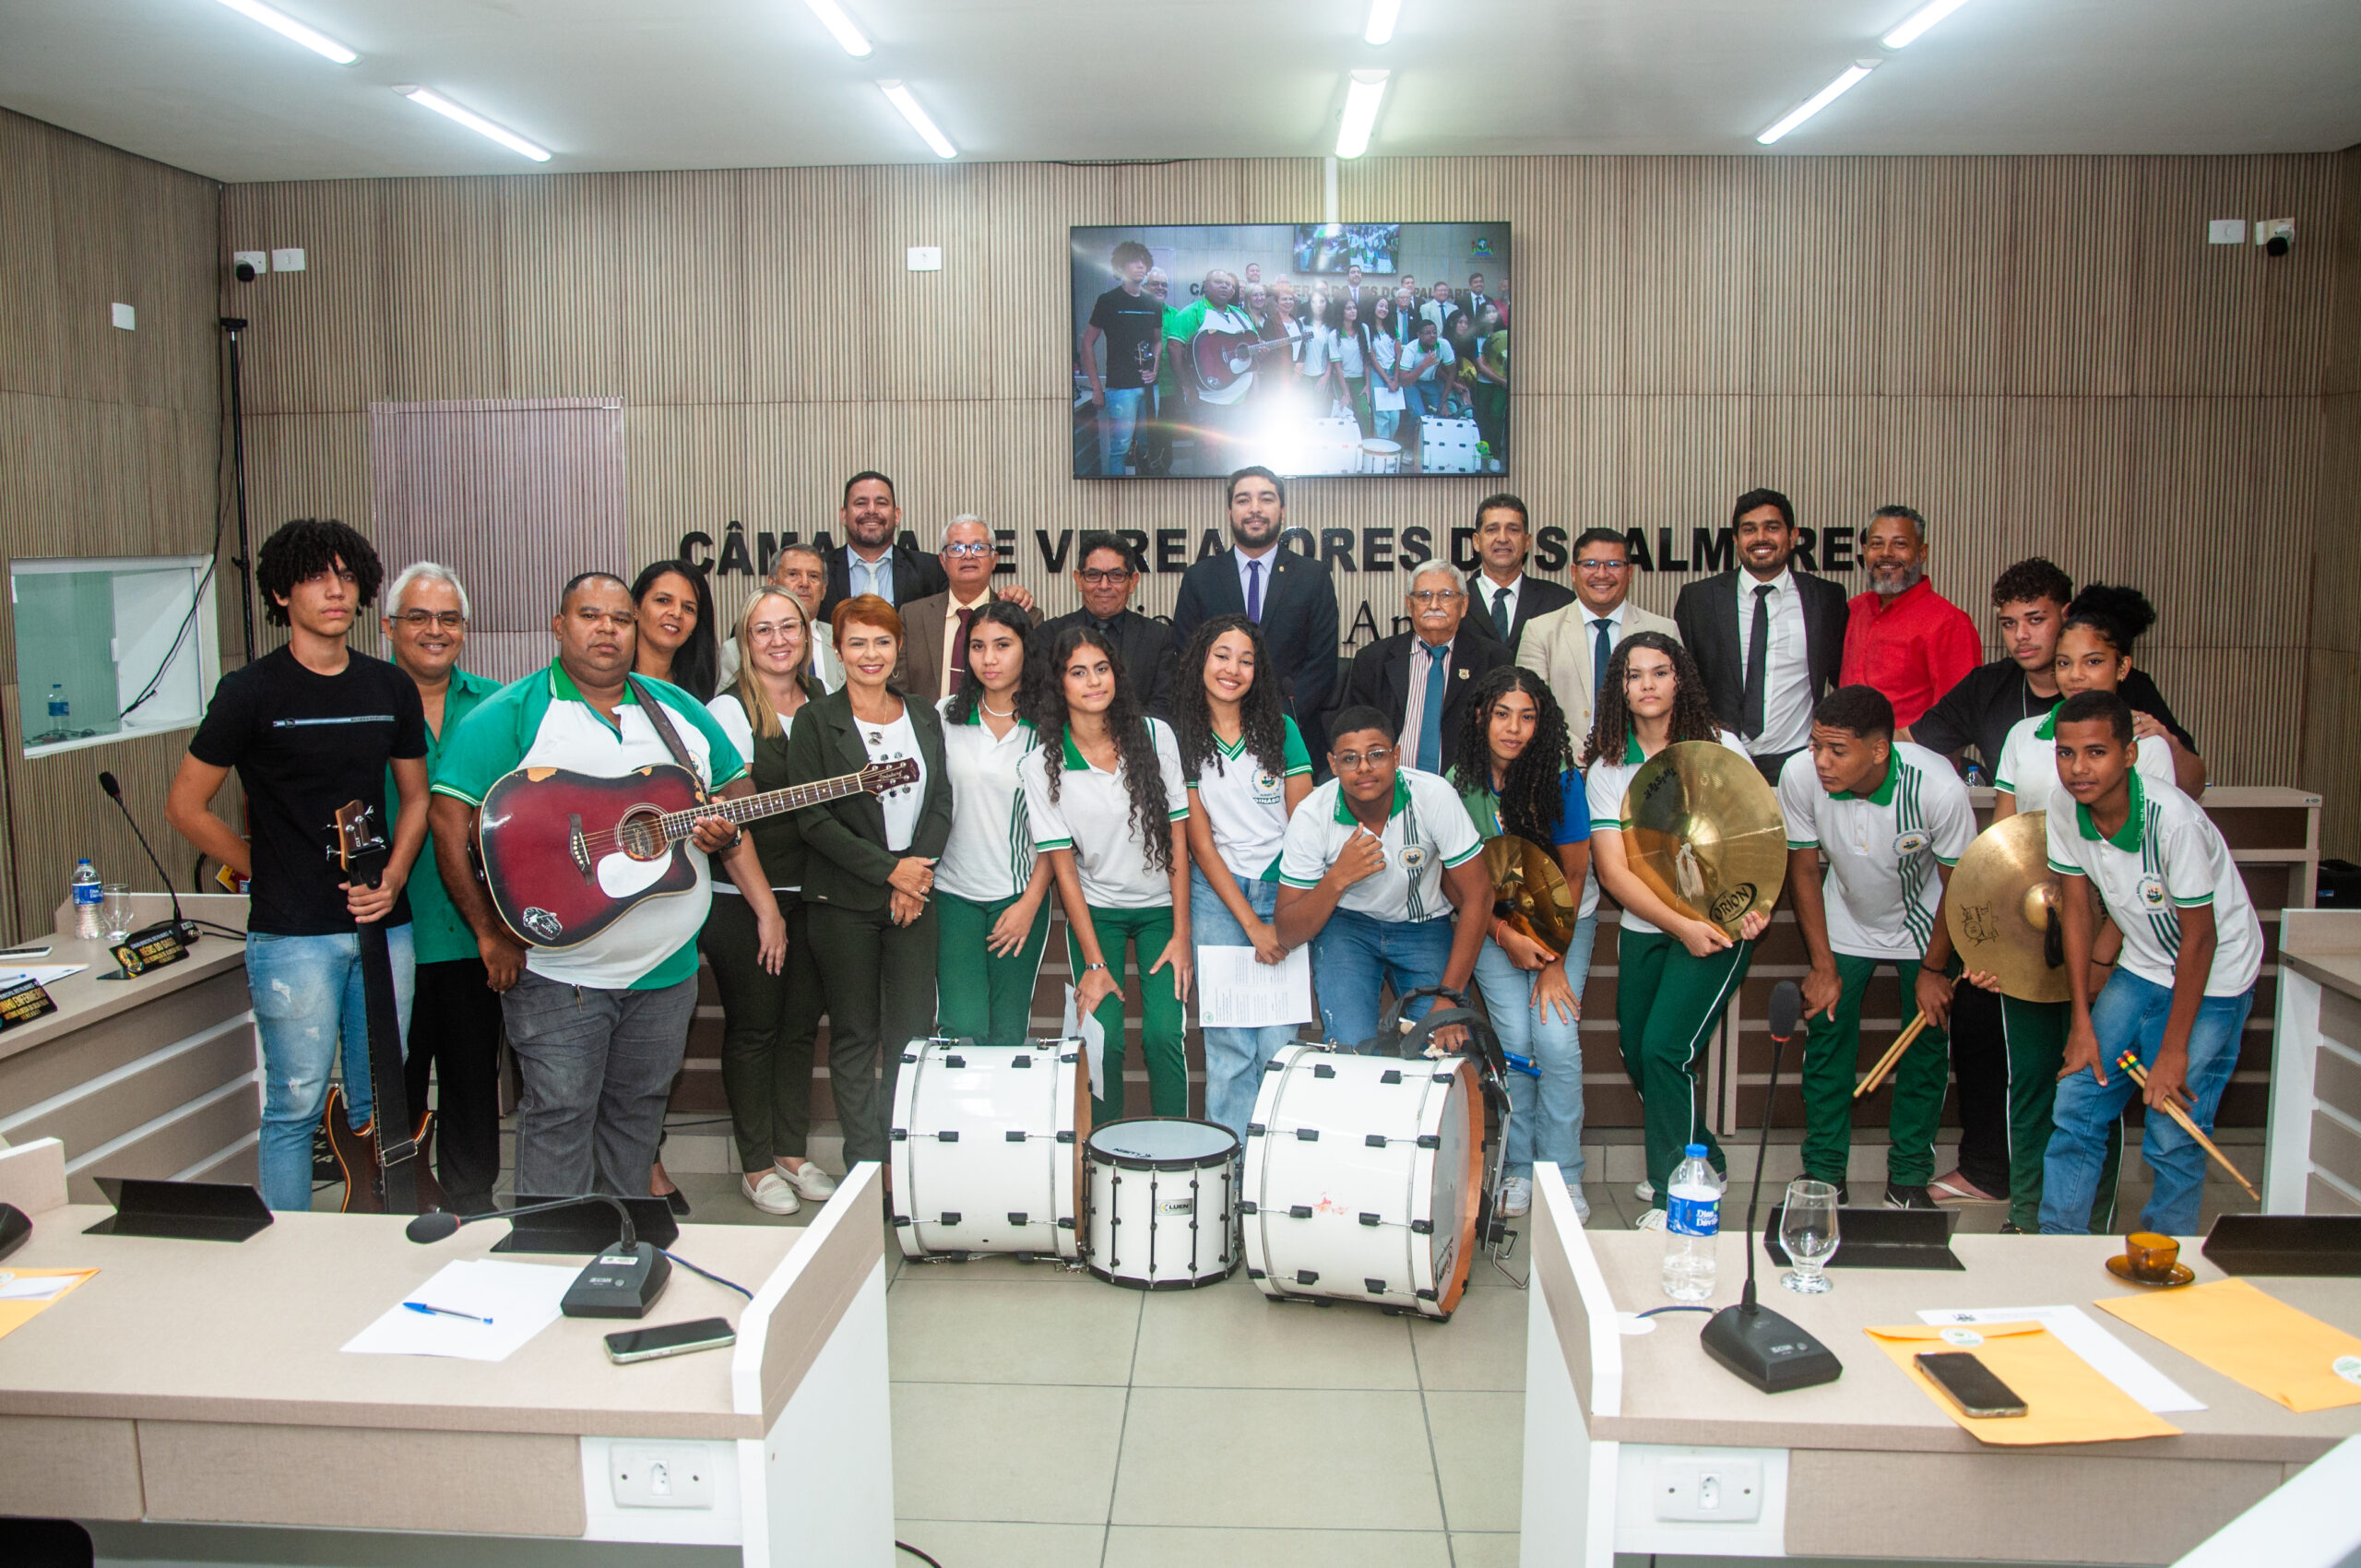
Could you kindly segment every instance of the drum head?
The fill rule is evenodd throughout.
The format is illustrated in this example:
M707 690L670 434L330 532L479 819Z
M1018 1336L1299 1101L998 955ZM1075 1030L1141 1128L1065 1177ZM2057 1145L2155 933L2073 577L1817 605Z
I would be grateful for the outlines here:
M1095 1158L1127 1163L1189 1167L1234 1156L1238 1141L1227 1127L1207 1122L1173 1118L1131 1118L1108 1123L1088 1134L1087 1146Z
M1399 457L1403 449L1400 442L1374 437L1362 440L1360 445L1363 452L1378 457Z

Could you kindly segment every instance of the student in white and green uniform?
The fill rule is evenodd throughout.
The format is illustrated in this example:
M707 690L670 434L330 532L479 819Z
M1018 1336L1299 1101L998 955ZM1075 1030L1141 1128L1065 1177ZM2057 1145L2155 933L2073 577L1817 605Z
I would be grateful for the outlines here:
M1312 788L1311 758L1294 720L1286 714L1275 673L1267 673L1268 651L1258 626L1242 615L1222 615L1200 624L1182 654L1172 686L1176 737L1189 796L1190 905L1192 934L1199 946L1252 946L1260 962L1276 963L1287 956L1275 924L1281 849L1290 815ZM1243 1145L1264 1065L1298 1031L1292 1024L1252 1028L1204 1028L1206 1118L1229 1128Z
M1187 798L1179 752L1169 726L1143 716L1138 697L1107 636L1087 625L1074 624L1057 633L1043 661L1035 708L1040 743L1020 762L1020 776L1035 845L1052 868L1066 921L1078 1013L1095 1013L1106 1033L1101 1097L1094 1099L1094 1123L1124 1115L1122 985L1125 946L1131 946L1141 972L1143 1003L1141 1056L1149 1078L1151 1111L1157 1116L1185 1117L1189 1110L1183 1007L1192 968L1188 902Z
M1786 883L1811 965L1802 991L1809 1028L1801 1074L1807 1128L1801 1154L1809 1176L1845 1189L1864 995L1879 965L1892 964L1900 981L1905 1031L1919 1016L1922 971L1942 974L1952 953L1940 907L1950 871L1975 837L1976 826L1965 786L1943 756L1893 738L1893 707L1875 687L1851 684L1828 694L1814 711L1809 749L1787 759L1778 785L1791 861ZM1892 1072L1886 1207L1929 1209L1935 1139L1949 1078L1948 1036L1930 1021Z
M1030 616L1010 601L994 600L973 616L962 686L942 701L946 768L954 790L952 831L935 870L938 935L938 1029L943 1035L1001 1045L1019 1045L1028 1039L1034 990L1049 924L1047 896L1053 878L1050 865L1037 855L1020 778L1020 762L1038 746L1033 724L1018 716L1031 631Z

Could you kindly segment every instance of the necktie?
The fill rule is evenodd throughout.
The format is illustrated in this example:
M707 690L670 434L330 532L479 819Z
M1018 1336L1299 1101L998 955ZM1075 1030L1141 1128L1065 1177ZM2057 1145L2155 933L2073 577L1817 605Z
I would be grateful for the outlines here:
M1428 661L1426 690L1418 740L1418 766L1424 771L1439 774L1442 770L1441 747L1441 720L1444 701L1445 659L1442 650L1426 647L1423 651Z
M1612 654L1611 630L1613 623L1607 617L1599 617L1593 620L1595 636L1593 652L1594 672L1593 712L1596 712L1603 692L1604 678Z
M1262 617L1262 596L1260 583L1260 573L1263 563L1258 560L1249 562L1249 579L1246 612L1248 619L1259 624Z
M1494 626L1503 643L1509 640L1511 619L1508 604L1508 588L1497 587L1495 592L1490 612Z
M1765 695L1767 681L1767 659L1770 633L1768 600L1774 588L1770 584L1756 587L1750 646L1746 662L1739 731L1750 741L1760 737L1765 726Z
M957 627L949 661L948 689L955 691L967 671L967 648L969 635L976 610L972 607L963 607L956 610Z

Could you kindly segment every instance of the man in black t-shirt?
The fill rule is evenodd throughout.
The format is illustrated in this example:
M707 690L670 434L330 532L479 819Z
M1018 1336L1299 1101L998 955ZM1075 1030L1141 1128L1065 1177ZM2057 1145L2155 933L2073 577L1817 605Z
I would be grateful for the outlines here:
M1154 261L1148 248L1134 240L1125 240L1115 246L1110 258L1121 283L1097 297L1078 345L1078 364L1090 387L1092 403L1097 410L1097 436L1101 473L1113 478L1126 475L1143 399L1157 384L1163 340L1164 303L1145 292L1142 285ZM1102 339L1107 344L1104 374L1098 366L1097 349Z
M350 650L344 640L361 607L375 597L383 572L372 545L338 521L304 519L283 525L257 551L255 574L271 623L290 628L287 646L222 677L172 786L166 818L191 844L249 879L247 968L267 1083L259 1155L262 1194L272 1209L311 1208L312 1142L340 1041L352 1125L366 1126L373 1106L356 922L385 925L403 1034L407 1035L414 965L405 883L426 837L426 728L418 686L393 664ZM389 766L401 802L388 861L377 888L351 886L326 853L335 811L353 802L381 802ZM208 808L233 768L244 795L249 837L243 838Z

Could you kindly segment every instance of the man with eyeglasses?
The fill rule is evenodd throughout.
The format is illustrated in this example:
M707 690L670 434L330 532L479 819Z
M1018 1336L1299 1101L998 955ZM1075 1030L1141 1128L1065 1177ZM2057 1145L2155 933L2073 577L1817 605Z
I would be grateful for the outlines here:
M1574 601L1574 595L1554 582L1526 575L1525 568L1533 539L1526 507L1519 496L1503 492L1485 498L1477 505L1475 543L1481 569L1467 579L1471 632L1501 641L1513 658L1531 623Z
M995 596L990 583L997 565L997 548L982 518L963 512L947 526L939 559L948 583L947 590L909 602L899 610L906 628L899 683L904 691L931 706L958 688L967 671L967 633L975 614ZM1011 584L997 594L1028 612L1037 627L1042 618L1028 589Z
M413 1115L427 1105L430 1068L438 1087L435 1150L438 1179L453 1213L489 1212L500 1167L497 1058L502 1022L500 997L491 988L477 937L443 886L431 832L409 884L416 968L406 1066L407 1098ZM467 590L449 567L421 560L397 573L387 593L381 624L396 666L417 685L426 722L426 763L431 777L445 736L499 687L499 683L457 666L466 644L471 609ZM387 769L386 820L398 816L397 784Z
M1633 574L1628 540L1619 530L1596 526L1583 532L1574 542L1572 574L1575 601L1530 620L1517 646L1516 662L1544 676L1566 717L1570 731L1578 740L1589 734L1602 681L1614 647L1637 632L1654 632L1679 640L1676 624L1628 601Z
M1465 698L1477 677L1511 660L1505 644L1462 632L1467 600L1456 569L1447 560L1430 559L1413 570L1406 600L1413 629L1374 642L1356 655L1344 699L1346 704L1370 707L1394 720L1402 738L1404 765L1438 776L1456 751Z
M1068 625L1084 624L1106 637L1121 661L1126 678L1149 716L1170 720L1169 696L1172 673L1172 635L1169 626L1129 608L1129 600L1143 573L1143 564L1129 542L1114 533L1094 530L1082 535L1076 548L1077 568L1074 576L1083 602L1080 609L1047 622L1039 628L1045 643Z

